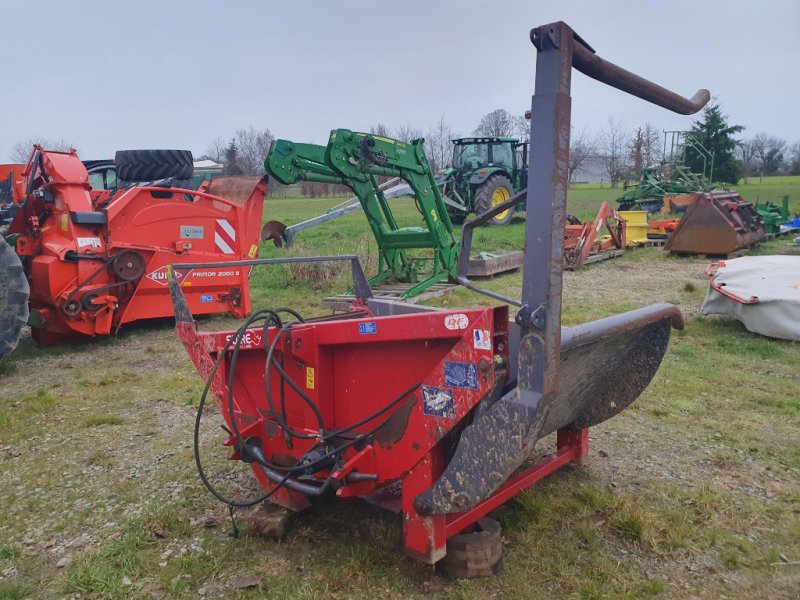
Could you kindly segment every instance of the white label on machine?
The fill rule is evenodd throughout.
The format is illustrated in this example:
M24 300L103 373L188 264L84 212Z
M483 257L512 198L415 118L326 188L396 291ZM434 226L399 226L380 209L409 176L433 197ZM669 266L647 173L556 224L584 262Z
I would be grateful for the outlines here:
M94 237L78 237L77 239L78 247L81 248L87 247L96 248L102 248L102 243L100 238Z
M186 225L180 225L180 239L204 239L204 226Z
M491 338L488 330L484 329L475 329L473 333L474 333L474 348L482 350L491 350Z
M466 329L469 324L468 318L465 314L459 313L446 315L444 321L444 326L449 330L459 330Z
M228 220L224 219L217 219L215 229L215 244L218 250L225 254L235 254L234 248L236 239L236 231Z

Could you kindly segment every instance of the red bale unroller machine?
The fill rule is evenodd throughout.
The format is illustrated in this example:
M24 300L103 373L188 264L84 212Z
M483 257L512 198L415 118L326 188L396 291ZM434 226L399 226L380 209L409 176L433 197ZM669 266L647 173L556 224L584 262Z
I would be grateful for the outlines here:
M171 279L177 332L225 420L233 458L248 462L270 501L291 509L302 510L316 497L330 492L341 498L359 497L386 504L400 500L406 554L433 564L449 555L459 557L461 574L470 572L469 558L461 555L463 534L492 510L549 473L588 454L588 428L617 415L639 396L654 376L666 351L672 327L682 328L682 315L674 305L659 304L572 327L561 327L562 281L570 125L570 85L573 66L590 77L683 115L697 112L709 99L706 89L688 100L603 60L562 21L531 30L531 39L538 52L531 138L531 178L527 200L526 245L521 301L490 294L517 308L514 320L509 320L509 307L442 310L373 298L356 257L287 258L229 263L240 267L300 260L348 260L352 262L357 303L349 313L307 320L291 309L258 310L236 331L199 333L179 280ZM538 440L555 432L557 451L533 465L527 463ZM354 143L347 161L368 171L376 157ZM491 553L476 560L491 573L498 569L499 556ZM176 265L175 275L202 265ZM514 198L491 210L507 210Z
M222 178L203 183L197 191L174 186L174 179L189 179L193 168L189 151L152 150L117 153L119 175L159 181L158 185L134 184L111 190L92 190L85 166L74 152L48 151L36 145L22 175L27 188L18 196L6 240L0 240L1 279L0 318L4 326L0 355L11 351L27 318L36 340L47 345L75 337L107 335L129 321L173 315L166 275L166 264L203 260L205 268L180 272L181 283L191 310L197 314L228 312L240 317L250 313L248 267L216 268L214 263L257 256L266 182L256 177L247 180ZM25 305L29 287L29 318Z

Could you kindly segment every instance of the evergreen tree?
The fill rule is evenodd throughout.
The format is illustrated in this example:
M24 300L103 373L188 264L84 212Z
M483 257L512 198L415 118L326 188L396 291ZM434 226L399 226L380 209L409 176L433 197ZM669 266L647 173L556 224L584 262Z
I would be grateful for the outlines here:
M238 148L236 144L235 138L232 138L228 146L225 151L225 158L224 175L239 175L243 173L238 163Z
M736 184L740 176L740 165L734 155L737 143L733 136L745 128L739 125L728 125L727 116L722 113L719 103L705 107L702 121L695 121L688 137L692 140L701 144L714 156L713 177L714 181ZM703 156L693 148L687 146L686 157L686 164L693 172L702 173L704 160Z

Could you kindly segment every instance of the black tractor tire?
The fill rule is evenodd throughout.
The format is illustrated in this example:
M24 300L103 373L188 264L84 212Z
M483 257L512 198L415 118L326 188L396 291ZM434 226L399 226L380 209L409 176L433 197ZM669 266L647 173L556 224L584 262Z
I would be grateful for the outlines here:
M480 519L466 531L453 536L447 540L445 557L438 562L436 566L441 573L449 577L467 579L490 576L499 574L502 569L502 532L500 524L494 519L486 517Z
M191 151L185 150L122 150L116 152L115 159L118 179L127 182L151 182L171 178L178 180L187 180L191 178L193 171L193 157Z
M20 260L14 249L0 235L0 357L9 354L16 348L22 329L27 323L28 311L29 285Z
M492 197L502 189L504 189L505 199L511 198L514 194L513 186L510 180L506 177L497 173L487 178L483 183L479 185L474 194L474 210L477 217L492 208ZM504 225L510 222L513 217L515 210L515 206L486 222L491 225Z

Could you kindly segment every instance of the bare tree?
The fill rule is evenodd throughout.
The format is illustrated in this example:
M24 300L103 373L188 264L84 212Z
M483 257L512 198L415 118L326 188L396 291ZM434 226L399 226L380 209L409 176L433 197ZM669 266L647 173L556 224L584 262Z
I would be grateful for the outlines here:
M391 137L391 133L389 128L385 124L381 123L377 123L376 125L370 127L369 133L380 136L385 137Z
M237 154L236 158L239 168L243 174L254 175L260 175L264 173L263 162L267 155L274 137L269 129L258 130L251 126L246 129L238 129L235 133L235 138L237 141Z
M758 134L753 138L752 142L754 146L756 155L760 161L764 175L770 175L777 172L783 162L784 154L787 144L785 140L775 137L769 136L763 132Z
M628 145L631 167L634 173L639 173L645 168L650 168L656 166L660 160L662 155L660 144L661 136L659 132L652 124L648 122L643 127L638 127L630 139Z
M452 164L453 149L452 140L457 136L452 129L445 121L444 115L442 115L439 120L427 133L425 145L425 152L432 169L436 171Z
M398 128L394 134L394 137L399 140L404 142L409 143L416 139L423 138L423 132L419 129L412 127L409 123Z
M789 149L789 170L791 175L800 175L800 142L795 142Z
M744 177L745 184L747 181L747 177L756 173L756 148L753 140L743 140L738 142L735 150L735 154L741 165L741 172Z
M212 140L209 144L200 158L210 160L223 165L225 160L225 155L228 145L224 139L219 136Z
M530 121L523 116L512 117L514 130L512 135L519 138L521 142L530 142L530 137L531 125Z
M473 133L477 136L506 137L512 136L519 132L519 124L515 117L510 113L504 109L497 109L483 116L479 124Z
M604 155L605 169L610 181L612 188L616 188L623 179L629 169L627 158L627 151L629 144L630 136L628 132L623 129L621 125L613 119L609 119L607 128L602 133L602 151Z
M66 152L76 147L62 139L56 140L52 140L42 137L31 137L26 140L18 142L15 144L9 156L10 161L14 163L27 163L34 145L41 145L45 150L62 151Z
M576 171L581 168L589 158L597 153L598 149L598 143L597 136L588 132L585 127L577 136L572 136L570 141L569 162L568 166L570 183L573 181L573 177Z

